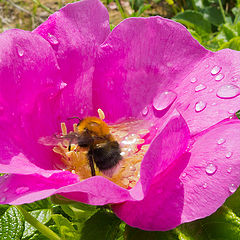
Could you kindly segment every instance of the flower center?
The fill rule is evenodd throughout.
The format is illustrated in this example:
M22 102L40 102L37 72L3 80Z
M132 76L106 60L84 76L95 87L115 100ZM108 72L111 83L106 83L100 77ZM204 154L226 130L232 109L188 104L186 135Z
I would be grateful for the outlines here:
M77 124L73 124L73 131L68 132L65 123L61 123L62 134L61 135L61 140L53 149L53 151L61 156L61 160L64 165L63 170L68 170L75 174L79 175L81 181L82 180L92 177L93 172L92 168L94 168L94 173L99 176L103 176L111 181L124 188L131 188L135 186L140 176L140 168L141 162L149 146L148 144L144 144L145 140L144 139L150 130L142 128L142 121L132 119L112 125L107 125L103 120L105 117L103 111L99 109L99 118L94 118L90 117L84 119ZM83 140L83 131L89 133L90 139L89 144L82 144L84 143L86 135ZM96 121L96 127L92 122L86 126L86 123L93 119ZM114 157L116 160L116 153L119 157L119 161L118 161L113 162ZM93 157L93 165L91 168L91 157ZM112 162L114 163L110 165L104 161ZM116 142L119 148L114 147ZM103 165L111 167L102 167Z

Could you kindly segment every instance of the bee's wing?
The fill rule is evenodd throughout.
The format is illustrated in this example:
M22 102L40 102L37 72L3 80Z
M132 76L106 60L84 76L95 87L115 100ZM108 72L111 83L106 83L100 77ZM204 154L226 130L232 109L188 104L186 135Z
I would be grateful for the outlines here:
M55 146L59 144L60 143L66 143L66 141L67 141L72 144L78 144L78 133L72 132L68 133L70 134L64 135L58 135L46 136L39 138L38 142L43 145L48 146Z

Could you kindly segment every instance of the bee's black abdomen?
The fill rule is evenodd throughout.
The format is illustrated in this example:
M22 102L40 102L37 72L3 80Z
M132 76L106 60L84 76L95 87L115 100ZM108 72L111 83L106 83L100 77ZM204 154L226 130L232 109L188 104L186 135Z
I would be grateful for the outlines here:
M94 156L93 157L94 161L99 169L100 171L109 169L117 165L118 163L122 158L120 154L121 152L120 147L117 141L111 141L113 142L108 142L104 144L89 150L88 155Z

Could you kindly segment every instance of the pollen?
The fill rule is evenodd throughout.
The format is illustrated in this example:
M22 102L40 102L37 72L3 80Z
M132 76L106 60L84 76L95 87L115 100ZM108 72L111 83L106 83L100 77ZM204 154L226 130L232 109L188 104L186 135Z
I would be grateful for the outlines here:
M104 171L100 171L95 165L96 175L102 176L106 178L120 186L127 189L130 189L135 186L138 181L140 177L140 171L141 163L145 154L149 147L149 144L145 144L145 137L150 131L142 127L141 121L137 120L129 120L113 125L108 125L110 132L113 137L119 144L121 149L121 153L122 159L117 166L112 169ZM92 177L90 165L89 166L88 151L85 149L80 147L75 143L70 145L69 141L65 139L65 140L58 143L53 149L54 152L60 155L62 164L65 166L61 170L67 170L79 176L80 180L83 180ZM61 123L62 136L68 134L67 128L65 123ZM104 119L105 115L101 109L98 111L100 119ZM73 128L72 132L77 132L78 130L76 124L73 124Z

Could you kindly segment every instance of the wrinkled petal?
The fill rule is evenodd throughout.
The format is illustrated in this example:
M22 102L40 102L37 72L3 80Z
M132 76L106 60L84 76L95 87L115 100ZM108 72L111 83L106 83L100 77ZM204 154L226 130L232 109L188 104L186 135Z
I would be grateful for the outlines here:
M45 176L37 173L33 173L28 175L22 175L16 174L6 175L0 178L1 189L0 196L0 204L10 204L15 205L33 202L50 196L56 193L56 190L64 186L70 185L74 183L79 182L77 176L69 172L64 172L62 171L57 173L52 173L51 175Z
M48 42L38 35L33 33L20 30L10 30L0 34L0 66L1 70L0 75L0 109L1 107L0 118L1 133L0 135L1 149L0 154L1 158L0 162L4 162L4 164L14 156L23 151L28 155L38 156L37 165L48 168L51 163L52 152L42 150L37 141L40 136L52 134L56 129L57 116L52 114L47 114L54 111L54 109L49 110L52 105L52 99L59 94L61 80L58 69L56 58L53 50Z
M167 170L155 177L148 191L140 201L131 201L114 206L114 210L118 216L128 224L132 226L147 230L168 230L173 228L182 223L191 221L208 216L217 210L232 193L236 190L240 183L240 175L239 177L240 165L239 161L240 153L238 145L240 138L240 124L239 120L226 120L214 126L192 139L195 142L190 147L190 151L185 153L172 164Z
M100 47L95 70L93 86L93 100L96 108L101 107L106 114L107 118L115 121L123 117L138 117L142 110L148 105L151 112L153 99L159 93L166 90L174 90L198 63L208 53L190 34L183 26L170 20L159 17L151 17L149 18L134 18L126 19L115 28L111 32L106 40Z
M33 31L39 34L50 42L56 54L63 80L63 87L64 87L59 108L61 115L64 121L67 117L78 116L92 115L92 78L96 53L98 47L106 38L110 31L108 19L108 14L107 10L100 1L93 0L77 2L79 3L70 4L50 16L48 20Z
M154 177L161 173L169 167L186 149L189 143L190 135L188 127L185 122L183 118L176 111L165 124L157 137L152 141L149 151L145 155L141 164L141 170L140 172L142 188L146 192ZM134 192L134 188L132 191Z
M189 126L191 133L195 134L215 124L229 116L239 109L239 97L240 91L238 85L240 78L240 70L239 66L240 56L240 52L229 50L224 50L214 53L203 48L189 33L186 28L179 24L170 20L159 17L154 17L150 18L136 18L128 19L119 24L109 35L105 42L100 47L96 64L96 69L94 74L93 91L93 98L95 110L99 107L103 109L108 119L115 121L124 117L138 117L155 122L161 122L161 125L166 119L166 113L172 112L176 108L182 114ZM236 87L230 86L230 90L226 89L232 97L223 99L217 96L220 88L230 84Z
M79 183L69 186L67 186L59 190L58 193L70 199L93 205L104 205L114 203L120 203L126 201L132 200L133 199L127 189L122 188L110 181L105 178L98 176L90 178L89 178Z
M240 77L240 68L239 64L240 60L240 53L229 49L225 49L213 54L199 63L197 67L193 68L189 75L186 77L176 91L182 95L178 98L177 105L178 109L186 120L192 133L197 133L213 125L230 116L240 109L239 98L240 91L239 87ZM227 97L229 98L220 98L221 95Z

